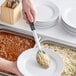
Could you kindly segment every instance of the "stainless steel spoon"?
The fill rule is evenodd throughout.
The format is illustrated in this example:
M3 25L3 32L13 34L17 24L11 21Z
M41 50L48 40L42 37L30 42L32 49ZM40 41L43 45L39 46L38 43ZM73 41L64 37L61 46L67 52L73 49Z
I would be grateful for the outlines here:
M15 0L15 2L19 3L20 1L19 0Z
M8 7L11 8L12 6L12 0L7 0Z
M37 33L34 26L34 25L33 21L32 23L30 23L31 30L33 31L33 35L38 48L38 53L37 51L36 57L37 63L41 65L42 67L47 68L49 67L50 63L50 57L45 53L43 49L42 50L40 44Z
M34 23L32 22L31 21L30 25L32 32L33 30L33 35L36 43L39 50L41 51L41 47L40 44L37 33L35 29Z
M13 8L21 1L17 0L7 0L8 7L11 8Z

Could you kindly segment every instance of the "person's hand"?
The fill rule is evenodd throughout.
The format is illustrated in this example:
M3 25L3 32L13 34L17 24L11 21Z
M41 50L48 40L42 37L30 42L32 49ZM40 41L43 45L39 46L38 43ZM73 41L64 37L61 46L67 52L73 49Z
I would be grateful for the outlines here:
M11 66L12 68L12 73L16 74L18 76L23 76L19 71L17 67L17 63L15 62L13 62Z
M34 8L30 0L22 0L22 9L23 17L26 22L26 23L33 22L34 22L36 17L36 13Z
M0 71L3 71L15 74L18 76L23 76L19 71L17 67L17 63L16 62L12 62L4 59L2 58L0 58Z

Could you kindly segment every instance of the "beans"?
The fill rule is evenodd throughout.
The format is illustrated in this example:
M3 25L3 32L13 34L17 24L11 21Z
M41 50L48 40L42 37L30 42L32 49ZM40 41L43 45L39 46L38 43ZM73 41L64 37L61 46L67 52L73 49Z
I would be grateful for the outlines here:
M33 47L35 43L35 41L34 40L29 38L25 36L26 37L23 37L9 33L4 32L0 32L0 57L4 58L11 61L16 61L18 56L24 51L28 49Z

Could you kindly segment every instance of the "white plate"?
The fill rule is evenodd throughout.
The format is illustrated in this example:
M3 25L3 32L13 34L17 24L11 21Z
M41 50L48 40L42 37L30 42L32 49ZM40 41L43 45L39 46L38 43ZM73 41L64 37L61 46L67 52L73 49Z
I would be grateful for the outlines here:
M66 23L65 27L68 28L67 31L69 28L69 31L76 33L76 8L74 7L70 7L72 8L68 8L62 15L62 20Z
M76 33L73 28L68 26L63 20L62 18L61 21L63 26L61 27L70 35L75 37L76 35Z
M36 61L36 54L38 50L39 49L34 48L32 49L28 49L30 50L25 51L18 57L17 64L18 68L23 75L26 76L60 76L61 72L62 74L63 68L63 61L61 57L56 53L51 51L52 50L46 49L42 49L50 56L51 60L51 63L49 68L47 69L45 69L39 66L39 65Z
M35 24L37 28L48 28L56 24L55 23L57 22L59 16L59 10L58 7L56 5L48 1L44 1L43 2L42 1L37 3L37 2L34 2L36 8L36 11L37 11L37 18L36 18L36 23ZM35 3L36 3L36 4Z

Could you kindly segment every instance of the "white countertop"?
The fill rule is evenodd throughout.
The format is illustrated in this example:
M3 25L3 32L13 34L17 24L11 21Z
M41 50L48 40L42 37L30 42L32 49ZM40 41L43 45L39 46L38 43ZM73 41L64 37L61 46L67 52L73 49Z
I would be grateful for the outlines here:
M57 25L53 27L48 29L37 29L37 32L42 35L44 35L48 37L53 40L57 41L58 43L58 41L62 43L71 45L75 47L76 45L76 36L74 36L64 30L62 26L64 25L61 24L61 20L60 22L56 24ZM60 11L60 16L62 13L63 12L67 9L66 8L73 6L75 6L76 8L76 0L48 0L50 1L57 5ZM16 27L21 29L25 29L26 30L31 31L29 26L26 24L25 23L22 17L15 25L11 25L11 27ZM1 2L2 1L4 0L0 0L0 4ZM1 23L5 24L6 23L0 22ZM45 0L40 0L43 1ZM7 25L8 25L8 24L7 23Z

